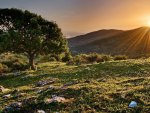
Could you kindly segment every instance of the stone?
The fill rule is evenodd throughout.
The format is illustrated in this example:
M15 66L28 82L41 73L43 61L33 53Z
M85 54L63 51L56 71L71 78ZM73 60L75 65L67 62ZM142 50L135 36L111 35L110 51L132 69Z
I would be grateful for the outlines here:
M55 89L55 87L54 86L50 86L48 87L43 89L39 89L37 92L38 94L42 93L46 91Z
M78 82L70 82L63 85L65 86L69 86L74 85L80 83Z
M131 103L129 105L130 108L137 107L137 102L135 101L131 101Z
M43 110L37 110L37 113L47 113Z
M14 76L16 76L16 77L21 75L21 73L20 72L16 72L15 71Z
M39 81L36 85L37 87L41 87L47 85L52 84L56 81L52 80L46 80L44 81Z
M52 98L51 99L47 99L46 102L47 103L60 102L58 103L62 102L65 102L66 99L65 98L60 96L52 95Z
M4 95L3 98L6 99L10 98L11 96L11 94L6 94L8 95Z
M19 102L16 102L12 103L3 110L4 113L8 113L17 111L21 109L22 105L23 104Z
M28 78L33 77L33 74L31 74L21 77L23 80L30 79Z
M5 90L6 89L2 86L0 86L0 92L4 92Z

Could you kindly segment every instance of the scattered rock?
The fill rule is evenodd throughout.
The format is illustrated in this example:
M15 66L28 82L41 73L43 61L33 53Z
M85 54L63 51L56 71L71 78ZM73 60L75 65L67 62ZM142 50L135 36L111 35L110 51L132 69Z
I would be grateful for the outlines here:
M61 102L65 102L66 100L64 97L53 95L51 99L46 99L46 103Z
M16 95L12 98L17 98L22 97L26 95L26 93L21 93Z
M35 96L31 96L33 97L27 98L22 101L23 105L29 105L37 102L37 97Z
M16 72L12 74L15 76L16 76L16 77L21 75L21 73L20 72Z
M103 78L101 79L97 79L98 82L106 82L107 80Z
M43 110L37 110L37 113L47 113Z
M131 101L131 103L129 105L130 108L137 107L137 102L135 101Z
M37 92L38 94L42 93L46 91L55 89L55 87L53 86L49 86L49 87L42 89L38 90Z
M3 111L4 113L8 113L20 110L22 105L23 104L19 102L15 102L6 107Z
M80 83L78 82L70 82L63 85L65 86L69 86L74 85Z
M44 81L39 81L36 85L37 87L41 87L47 85L52 84L56 81L52 80L46 80Z
M6 94L8 95L4 95L3 98L6 99L10 98L11 96L11 94Z
M85 69L87 70L91 70L90 67L86 67Z
M6 89L2 86L0 86L0 92L2 92L2 94L5 90Z
M28 79L31 77L33 77L33 74L30 74L22 77L23 80Z

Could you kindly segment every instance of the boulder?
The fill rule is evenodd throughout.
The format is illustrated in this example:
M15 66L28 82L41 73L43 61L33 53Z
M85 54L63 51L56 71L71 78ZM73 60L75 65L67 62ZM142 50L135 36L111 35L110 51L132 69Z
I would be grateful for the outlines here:
M13 103L12 103L3 110L4 113L9 113L13 112L18 111L21 109L22 105L23 104L19 102L15 102Z
M3 98L6 99L10 98L11 96L11 94L6 94L8 95L4 95Z
M41 87L47 85L52 84L56 81L52 80L41 80L43 81L39 81L36 85L37 87Z
M6 89L2 86L0 86L0 92L4 92L5 90Z
M131 103L129 105L130 109L131 108L137 107L137 102L135 101L131 101Z
M37 110L37 113L47 113L43 110Z
M62 102L65 102L66 100L64 97L53 95L51 99L46 99L46 103L47 103L60 102L58 103Z
M63 85L65 86L69 86L74 85L80 83L76 81L77 82L69 82Z
M20 72L16 72L12 74L15 76L16 76L16 77L21 75L21 73Z

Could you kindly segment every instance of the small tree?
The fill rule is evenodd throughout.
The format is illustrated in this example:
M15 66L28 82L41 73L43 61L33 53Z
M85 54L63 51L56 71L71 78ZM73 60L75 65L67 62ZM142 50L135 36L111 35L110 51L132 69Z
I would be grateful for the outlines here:
M35 14L31 13L28 11L24 11L17 9L0 9L0 48L1 52L8 52L23 53L27 55L29 59L29 65L31 69L35 69L34 62L34 58L39 54L46 54L53 53L58 54L62 52L68 51L68 49L66 41L63 37L61 30L55 22L51 22L44 19L42 17Z

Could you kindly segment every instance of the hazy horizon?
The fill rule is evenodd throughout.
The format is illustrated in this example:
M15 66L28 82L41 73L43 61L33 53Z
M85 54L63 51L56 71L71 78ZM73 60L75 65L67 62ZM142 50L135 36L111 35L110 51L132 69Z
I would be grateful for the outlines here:
M36 13L49 20L51 20L56 21L59 26L67 37L70 37L90 32L102 29L119 29L124 30L136 28L138 27L150 25L150 0L119 0L94 0L94 2L91 0L38 0L7 0L1 0L0 3L0 8L17 8L25 10L28 10L34 13Z

